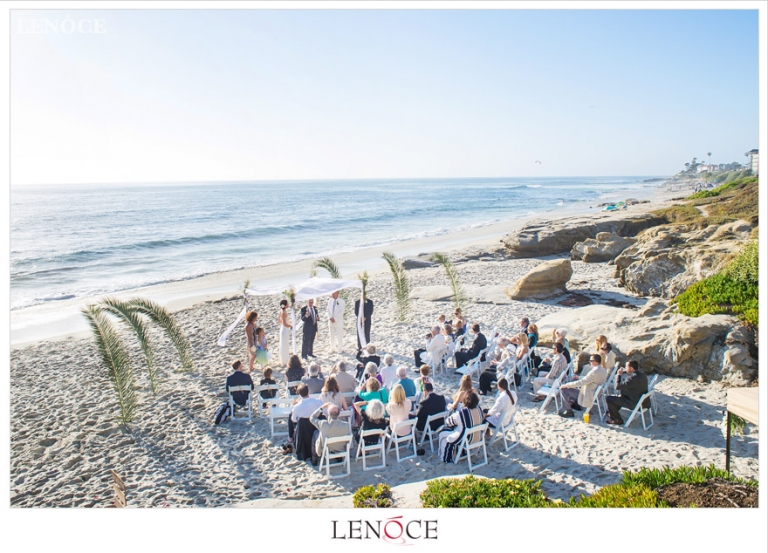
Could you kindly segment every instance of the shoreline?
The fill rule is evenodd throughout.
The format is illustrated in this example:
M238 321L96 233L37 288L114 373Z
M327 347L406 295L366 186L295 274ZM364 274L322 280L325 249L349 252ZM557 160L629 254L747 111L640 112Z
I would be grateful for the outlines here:
M534 221L549 222L573 216L598 215L605 212L595 206L578 205L531 216L497 222L449 233L364 248L334 255L333 259L345 279L365 270L372 275L388 269L380 254L389 250L400 258L417 256L421 254L437 252L454 253L471 249L497 249L503 237ZM170 282L113 293L108 296L124 299L139 296L147 297L174 312L189 308L200 303L216 301L239 296L244 282L248 280L261 286L272 286L296 284L309 278L312 265L319 256L302 260L211 273L200 277ZM87 337L89 330L79 309L105 296L65 300L51 304L42 304L11 311L10 349L21 348L44 341L57 341ZM647 188L649 202L628 207L626 213L641 213L656 209L672 200L678 194L662 188Z

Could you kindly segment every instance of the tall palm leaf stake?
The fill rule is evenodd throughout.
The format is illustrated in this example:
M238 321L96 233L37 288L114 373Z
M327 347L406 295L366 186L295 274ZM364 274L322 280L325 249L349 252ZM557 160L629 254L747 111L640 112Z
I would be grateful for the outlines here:
M436 253L431 257L431 261L441 264L444 268L449 281L449 284L452 290L452 298L455 308L462 308L464 303L466 302L466 297L464 289L459 280L458 271L445 254L440 253Z
M134 418L137 406L137 399L135 387L135 377L126 351L123 345L107 315L98 306L90 305L81 310L87 319L95 338L98 353L108 370L110 380L117 395L120 411L120 419L123 425L130 423Z
M327 271L332 279L341 279L341 275L338 266L328 257L323 257L314 262L310 276L317 276L317 269L323 269ZM344 299L345 305L344 315L346 315L350 309L350 299L347 290L341 290L339 293L340 297Z
M146 360L152 393L156 393L158 381L157 367L154 358L154 345L148 334L148 322L157 325L172 342L180 358L184 371L193 368L190 347L180 327L166 309L149 300L139 298L123 301L112 298L105 298L99 303L86 306L82 311L89 323L95 338L100 357L108 370L110 379L117 394L120 407L120 420L125 425L131 422L135 415L137 404L135 385L135 375L123 341L118 335L109 315L115 317L134 332Z
M383 252L382 256L389 266L392 273L396 299L398 320L402 322L405 321L410 309L410 288L406 272L401 261L391 252Z

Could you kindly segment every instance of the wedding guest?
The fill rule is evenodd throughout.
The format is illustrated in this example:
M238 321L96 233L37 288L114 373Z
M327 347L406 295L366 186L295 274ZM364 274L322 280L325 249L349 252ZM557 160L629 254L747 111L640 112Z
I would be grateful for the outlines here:
M225 388L228 393L230 387L245 385L248 385L253 390L253 382L250 375L242 371L242 362L238 360L231 365L235 372L226 378ZM250 392L246 391L238 391L232 393L232 397L237 405L242 406L246 406Z
M259 326L256 330L256 357L255 361L262 366L266 366L270 359L270 355L267 344L265 329Z
M328 376L325 380L319 399L325 403L331 403L338 406L341 410L347 410L347 404L345 399L339 388L336 378L332 376Z
M552 353L554 357L550 370L545 376L535 378L533 382L534 394L537 394L533 399L532 401L537 402L543 401L546 397L542 395L538 395L538 392L540 388L546 385L551 386L554 382L567 368L568 363L563 354L564 348L562 344L555 342Z
M254 363L256 359L256 349L257 337L256 332L258 315L256 311L249 311L246 316L246 325L245 330L247 341L247 350L249 361L249 372L253 371Z
M434 392L433 383L425 383L424 390L421 401L419 403L419 409L417 415L417 420L416 429L419 431L425 431L426 421L428 417L442 412L446 410L446 402L445 397ZM431 421L430 425L433 431L438 429L442 424L442 420Z
M431 371L429 365L422 365L419 370L420 375L417 379L416 384L416 389L417 393L423 393L425 383L426 384L431 382L429 376Z
M369 362L375 363L377 366L381 364L381 357L376 354L376 346L373 344L367 344L365 348L363 348L357 353L356 358L359 362L357 366L357 372L356 377L359 379L362 374L366 364Z
M385 404L388 403L389 397L388 391L384 388L381 388L379 381L375 378L369 378L365 385L365 390L358 393L363 410L365 409L365 402L368 402L373 399L376 399ZM357 405L360 402L356 402Z
M507 420L513 410L516 409L517 401L517 395L514 391L509 389L510 385L506 378L500 378L497 383L498 392L494 404L486 413L486 420L491 428L496 428L507 422Z
M539 338L539 333L537 325L534 323L530 323L527 328L528 342L528 346L531 350L537 346Z
M455 331L455 335L458 337L466 332L466 319L463 317L461 308L457 307L454 311L454 318L447 323L451 324Z
M520 330L516 332L516 334L523 333L528 334L528 327L530 323L530 322L528 317L522 317L520 321Z
M410 428L396 428L398 424L409 419L412 404L411 400L406 398L406 392L403 387L398 383L393 386L389 401L386 406L386 410L389 415L390 423L390 428L393 434L396 432L398 436L403 436L410 433Z
M639 366L637 361L632 360L627 362L625 367L619 369L616 376L616 389L622 394L619 396L607 396L606 399L608 409L608 413L606 419L606 424L617 425L621 425L625 423L619 414L622 407L630 410L634 409L640 399L648 390L647 383L648 385L647 376L643 373L639 371ZM647 398L642 406L646 408L650 407L650 402Z
M338 418L340 410L338 406L332 403L324 403L311 414L309 419L313 426L317 428L313 436L314 452L318 460L322 455L326 439L345 436L350 434L349 426L347 422ZM328 446L329 453L337 453L342 451L346 448L346 444L332 444ZM325 418L320 418L321 414L326 414Z
M354 406L361 421L360 430L366 430L377 429L386 430L389 424L385 416L386 412L384 403L377 399L373 399L369 401L363 401L355 403ZM364 441L365 445L373 445L377 443L380 438L374 437L366 437Z
M259 382L259 386L268 385L277 385L276 381L272 378L273 374L273 370L271 368L267 368L264 370L263 377ZM278 391L279 390L274 389L270 390L263 390L259 393L263 399L271 399L277 397Z
M426 336L426 347L415 350L414 354L415 365L418 369L423 363L430 363L433 358L441 353L445 344L445 334L441 333L441 327L437 326L433 326L430 331Z
M381 369L379 373L381 377L383 385L389 389L397 380L396 372L397 368L394 364L394 357L390 354L385 354L383 358Z
M472 333L476 336L472 345L468 351L463 350L455 352L456 369L463 366L472 359L476 358L487 346L487 339L480 331L480 325L476 323L472 325ZM481 362L485 360L484 353L480 360Z
M357 387L357 380L352 375L347 372L347 362L341 361L335 365L331 372L331 374L335 377L341 393L347 393L354 392Z
M416 388L415 384L411 379L407 377L407 372L405 367L399 367L396 373L398 380L397 384L400 384L403 388L405 392L407 397L411 397L416 396Z
M445 426L446 430L442 431L439 436L439 457L445 462L453 462L456 449L463 438L466 430L475 426L482 424L484 417L482 410L479 407L479 397L474 391L470 390L465 394L463 407L445 419ZM475 435L473 439L478 438Z
M578 411L591 408L594 398L594 393L599 386L605 383L607 376L606 368L602 366L600 357L597 353L590 356L590 365L591 369L580 379L562 384L560 389L563 402L562 408L559 414L563 417L568 418L574 417L573 409Z
M452 403L448 406L448 410L455 411L463 402L466 395L469 391L473 391L472 379L470 375L465 375L461 378L460 383L459 390L454 394Z
M309 366L309 376L302 379L302 383L308 387L310 394L319 394L322 390L325 382L318 363L312 362Z
M292 443L294 436L294 429L301 418L309 418L314 411L322 406L322 402L318 399L309 397L309 389L303 384L298 386L298 392L299 398L292 407L288 424L289 436L288 441Z
M289 360L288 367L285 377L287 383L288 382L301 381L305 374L305 370L302 366L301 361L297 355L292 355ZM293 395L296 393L296 388L293 387L289 389L289 393Z

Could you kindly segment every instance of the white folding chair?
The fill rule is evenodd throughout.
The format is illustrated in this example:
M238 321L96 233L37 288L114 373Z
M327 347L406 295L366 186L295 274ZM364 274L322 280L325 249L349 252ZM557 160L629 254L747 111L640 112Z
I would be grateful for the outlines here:
M512 406L509 413L505 413L500 422L500 426L492 429L492 435L493 437L488 447L492 447L499 438L503 439L504 448L507 452L514 447L519 444L519 437L516 429L515 418L517 411L517 406ZM512 431L514 436L514 440L508 438L509 431Z
M255 391L255 400L257 403L257 408L256 410L257 416L262 417L262 411L264 415L268 415L269 411L269 407L268 398L264 398L261 396L261 392L274 391L275 393L274 397L278 397L280 393L280 389L278 384L263 384L265 385L258 386Z
M350 452L350 446L353 435L349 435L324 439L323 444L322 452L319 464L319 469L321 472L325 463L326 477L330 479L347 476L351 473ZM331 476L330 472L331 460L342 459L341 464L334 466L339 466L346 469L345 473ZM337 444L343 445L342 451L331 452L329 446L333 446Z
M482 352L478 356L468 361L464 366L456 369L457 374L465 375L469 374L473 381L476 374L479 381L480 369L480 360L482 356Z
M591 410L592 406L596 404L598 408L598 413L601 421L607 412L607 406L605 396L605 388L606 384L600 384L595 391L593 396L593 400L592 404L588 406L584 406L587 413Z
M252 397L253 395L251 385L241 385L237 386L229 386L229 396L230 416L232 421L241 420L252 420ZM249 392L245 406L241 406L234 401L233 392ZM238 417L236 412L245 410L247 407L247 416Z
M419 447L422 447L425 439L429 440L431 453L435 451L433 442L433 438L439 438L439 433L444 429L444 425L440 425L436 430L432 430L431 422L439 420L443 420L451 414L448 410L428 416L425 422L425 426L419 442Z
M615 382L616 380L616 375L620 366L620 362L616 362L614 366L606 380L604 387L604 395L614 395L616 392Z
M651 404L653 415L657 415L658 411L658 404L656 398L655 387L657 383L658 379L658 374L652 377L649 381L648 386L648 390L649 392L653 391L650 397L651 399Z
M457 464L464 458L466 458L469 466L470 473L475 469L488 464L486 444L485 443L485 433L488 427L488 422L466 429L458 449L454 458L454 463ZM473 450L482 449L484 460L482 463L473 466L471 456Z
M398 463L405 460L417 457L416 449L415 426L418 419L408 419L397 424L394 433L390 427L386 435L386 439L388 440L387 453L394 447ZM410 443L412 447L412 452L410 455L403 457L400 456L400 448ZM402 436L398 435L398 430L404 428L410 429L408 433Z
M299 397L298 391L297 387L303 383L299 380L297 381L291 381L286 383L286 397L293 399ZM294 389L294 393L290 393L292 388Z
M444 357L447 347L443 345L443 347L430 356L428 364L430 368L431 375L436 376L440 373L444 366Z
M277 397L266 401L269 405L270 427L271 437L288 434L287 423L290 416L293 403L293 398L281 398ZM286 425L285 431L275 431L276 422L280 421L285 419Z
M564 370L551 386L543 386L538 390L538 394L547 396L544 399L538 412L543 413L552 399L554 399L556 408L555 412L559 412L561 403L560 398L560 387L567 374L567 370Z
M346 410L340 410L338 415L338 419L342 420L346 420L348 424L350 435L352 432L353 410L354 409L350 408Z
M654 395L654 390L650 390L641 396L629 417L624 424L624 428L627 428L639 412L641 417L642 423L644 430L648 430L654 423L653 416L652 401L650 398ZM646 425L645 416L646 411L648 413L650 420L650 424ZM649 407L644 407L643 404L647 398L649 401Z
M386 431L382 429L371 429L367 430L361 430L359 440L356 456L356 461L362 454L363 471L386 467ZM381 456L381 464L374 466L367 466L367 457L373 453ZM378 436L377 442L370 445L365 444L365 437L373 437Z

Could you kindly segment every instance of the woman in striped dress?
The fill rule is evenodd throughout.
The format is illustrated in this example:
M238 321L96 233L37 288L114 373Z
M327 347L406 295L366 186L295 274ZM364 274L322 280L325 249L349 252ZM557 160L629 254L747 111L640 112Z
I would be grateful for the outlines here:
M457 449L463 438L466 429L482 424L484 417L482 411L479 407L479 398L473 389L465 393L463 400L463 407L445 419L445 424L446 430L442 431L439 436L439 454L441 459L445 462L453 462Z

